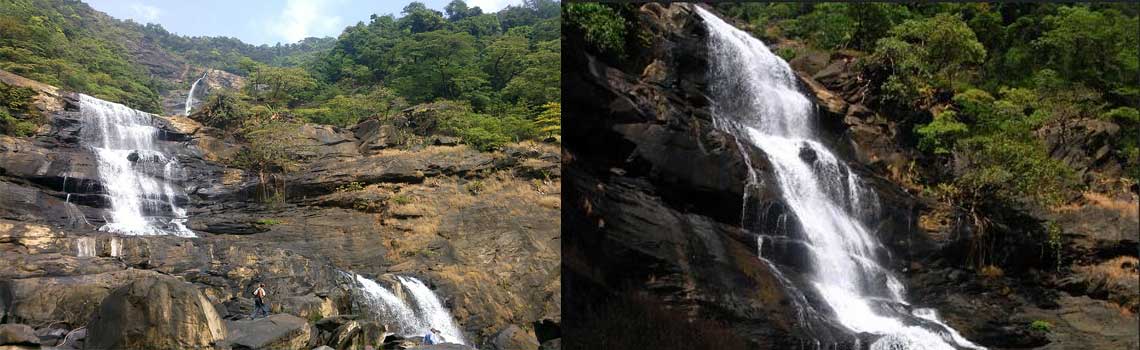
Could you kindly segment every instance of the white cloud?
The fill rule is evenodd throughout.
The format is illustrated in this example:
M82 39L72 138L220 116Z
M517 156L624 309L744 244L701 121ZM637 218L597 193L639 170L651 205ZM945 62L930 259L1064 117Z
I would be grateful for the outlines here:
M161 12L159 8L152 6L138 3L130 4L130 9L133 13L135 18L145 23L157 23Z
M336 5L333 0L288 0L279 17L268 24L269 32L289 43L297 42L307 37L328 35L342 29L340 16L329 15L326 11Z
M522 1L520 0L468 0L467 3L469 7L479 7L486 13L496 12L504 8L508 5L521 5Z

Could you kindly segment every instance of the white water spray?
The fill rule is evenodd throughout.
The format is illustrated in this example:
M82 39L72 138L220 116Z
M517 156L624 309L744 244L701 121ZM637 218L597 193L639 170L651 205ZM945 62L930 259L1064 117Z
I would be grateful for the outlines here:
M436 295L421 281L413 277L396 276L405 289L409 291L415 301L421 317L429 326L438 329L444 337L445 341L460 344L464 344L463 336L447 309L445 309Z
M813 122L815 110L810 100L799 91L796 76L785 61L773 54L762 42L726 23L716 16L696 6L710 33L710 87L714 103L714 118L718 127L752 143L766 153L785 201L798 220L812 266L811 284L835 313L839 323L855 332L881 335L871 349L931 349L979 348L936 319L902 314L892 309L906 304L903 285L890 271L880 265L877 252L883 248L858 218L878 205L858 177L817 139Z
M376 315L378 319L391 322L388 326L392 328L393 332L405 336L420 336L426 334L432 328L439 329L446 343L464 344L464 339L450 314L442 305L433 292L420 281L412 277L396 276L403 290L397 290L397 292L406 291L410 296L415 306L411 306L407 300L396 293L384 287L375 281L359 275L352 276L364 298L365 303L369 310Z
M194 81L189 91L185 102L184 111L184 115L189 115L192 110L193 106L197 103L197 99L194 98L194 93L199 82L208 76L208 69L203 75L203 76Z
M92 257L96 256L96 252L95 239L92 237L80 237L76 239L77 257Z
M163 152L158 143L159 129L152 125L154 115L129 108L125 106L80 94L80 111L84 126L82 133L84 144L92 149L97 157L100 180L111 201L110 216L99 230L134 235L155 235L170 234L192 238L194 233L185 227L186 212L176 204L179 198L184 198L185 194L171 184L179 174L178 159Z
M121 240L117 237L112 237L110 241L110 257L118 257L122 255L122 244Z

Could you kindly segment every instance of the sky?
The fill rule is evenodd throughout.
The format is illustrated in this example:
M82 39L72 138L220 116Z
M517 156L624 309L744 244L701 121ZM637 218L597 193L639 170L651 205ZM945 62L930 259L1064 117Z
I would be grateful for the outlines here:
M392 0L203 0L193 1L171 0L83 0L94 8L119 19L131 19L139 23L155 23L176 34L192 36L230 36L254 45L296 42L307 37L338 36L344 28L362 21L367 22L372 14L392 14L399 17L401 11L411 0L400 1ZM509 5L519 5L523 0L466 0L469 7L479 6L485 12L495 12ZM442 12L449 0L419 0L430 8Z

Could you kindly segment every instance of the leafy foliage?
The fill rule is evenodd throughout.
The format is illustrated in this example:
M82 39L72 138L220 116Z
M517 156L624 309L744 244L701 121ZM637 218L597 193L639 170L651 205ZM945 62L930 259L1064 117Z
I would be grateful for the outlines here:
M874 53L870 60L872 65L877 65L888 71L889 76L882 87L885 98L901 105L928 105L938 90L954 90L954 81L964 69L980 65L986 56L986 50L969 27L960 17L944 13L940 13L934 17L916 20L908 20L890 30L890 36L879 40Z
M947 110L937 114L931 123L919 127L915 130L921 137L919 145L920 149L938 154L949 154L957 139L966 133L969 130L967 125L957 120L957 112Z
M0 133L13 136L30 136L34 134L42 122L42 118L33 105L33 97L37 94L34 90L27 88L11 86L6 84L0 83Z
M527 118L528 110L524 109L505 108L497 111L497 115L476 113L465 107L452 109L444 110L440 112L439 120L440 128L443 132L459 136L466 143L482 151L489 151L500 147L509 142L514 142L537 137L538 131L533 121Z
M625 19L621 17L615 9L606 4L594 3L565 3L567 25L582 31L586 42L594 46L596 50L620 56L624 56L624 46L627 27Z
M548 136L559 135L561 131L561 105L557 102L550 102L543 106L543 112L536 118L535 122L539 133Z

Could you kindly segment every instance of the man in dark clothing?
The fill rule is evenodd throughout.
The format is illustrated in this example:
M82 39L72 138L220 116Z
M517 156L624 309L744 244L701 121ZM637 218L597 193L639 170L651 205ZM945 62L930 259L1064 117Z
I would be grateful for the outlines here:
M256 319L260 315L261 317L265 317L269 315L268 308L263 299L266 293L263 282L253 293L255 300L255 309L251 319Z

